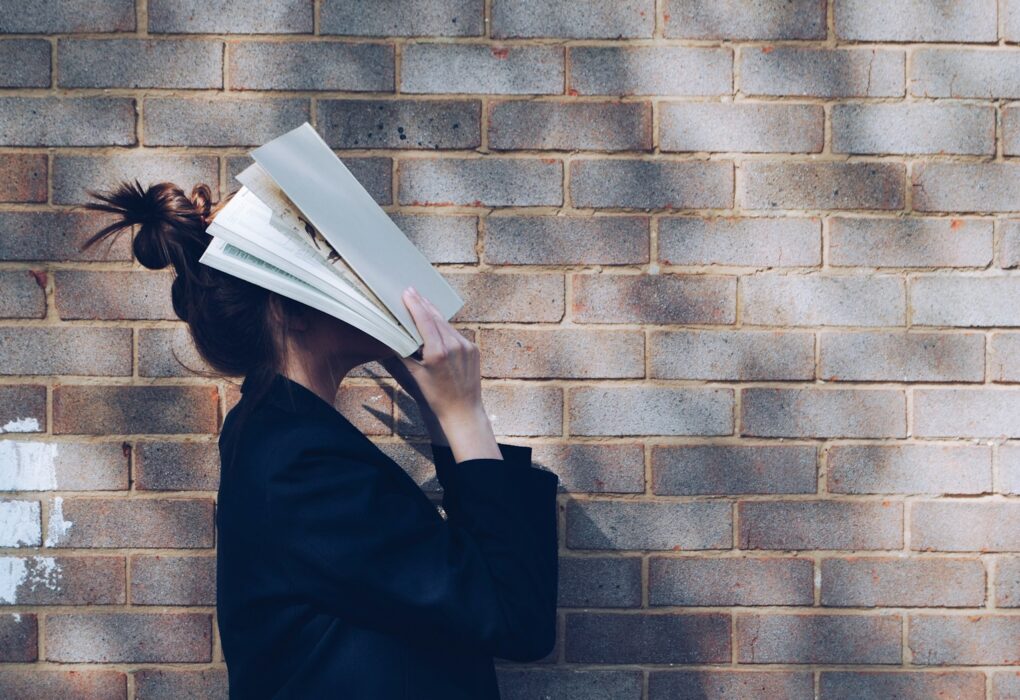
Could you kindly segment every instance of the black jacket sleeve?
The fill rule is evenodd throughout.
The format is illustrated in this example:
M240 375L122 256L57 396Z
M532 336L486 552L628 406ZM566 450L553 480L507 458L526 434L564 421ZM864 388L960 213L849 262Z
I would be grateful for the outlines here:
M433 445L447 519L439 518L432 505L376 465L349 457L342 444L324 443L320 433L312 432L304 444L298 436L292 444L302 444L270 480L266 515L282 570L296 592L321 609L356 624L433 643L453 642L510 660L527 661L544 658L554 646L557 575L556 474L529 465L531 448L502 444L504 459L480 458L456 463L439 445Z

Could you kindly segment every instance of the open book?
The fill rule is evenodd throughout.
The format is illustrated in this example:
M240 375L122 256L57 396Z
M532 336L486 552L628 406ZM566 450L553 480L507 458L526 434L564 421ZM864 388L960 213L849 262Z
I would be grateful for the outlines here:
M415 353L424 342L400 295L410 285L431 301L448 321L465 302L383 210L307 122L250 152L255 162L236 176L242 186L205 229L213 238L200 259L202 263L301 302L355 326L405 357Z

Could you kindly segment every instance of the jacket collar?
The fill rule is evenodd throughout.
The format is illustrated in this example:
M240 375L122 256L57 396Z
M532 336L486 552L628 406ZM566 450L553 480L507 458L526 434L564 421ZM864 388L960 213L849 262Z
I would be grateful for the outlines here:
M345 417L331 405L310 389L278 372L273 375L268 389L262 400L267 401L291 413L324 412L336 416L347 422ZM241 385L240 390L242 394L252 389L253 382L252 375L247 375Z

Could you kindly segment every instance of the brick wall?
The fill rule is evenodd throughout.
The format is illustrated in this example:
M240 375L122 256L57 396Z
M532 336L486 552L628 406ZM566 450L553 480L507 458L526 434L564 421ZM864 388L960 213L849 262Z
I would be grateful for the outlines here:
M1020 276L1020 0L588 0L275 0L0 0L0 490L0 695L7 697L224 697L224 665L213 612L217 427L238 396L236 384L192 375L177 365L201 366L169 304L169 277L133 263L127 239L80 254L75 247L102 220L79 209L85 191L126 176L235 189L249 149L308 119L467 301L454 323L483 348L484 399L500 438L533 446L535 460L561 475L562 568L558 648L542 663L500 665L506 698L1019 698L1020 681ZM420 417L374 362L348 378L336 405L436 496Z

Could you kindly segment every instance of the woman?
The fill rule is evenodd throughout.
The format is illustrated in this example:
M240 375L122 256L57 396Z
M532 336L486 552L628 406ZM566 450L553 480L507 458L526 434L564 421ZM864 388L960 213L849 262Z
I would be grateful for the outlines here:
M478 348L453 328L428 301L407 289L403 298L424 340L421 360L399 357L389 348L347 323L197 262L211 238L204 232L214 210L208 186L195 186L190 198L179 187L165 182L145 189L135 180L107 193L92 192L88 208L115 214L115 220L85 242L83 248L137 223L133 247L136 260L151 270L173 265L172 308L188 325L197 349L214 371L243 379L240 399L225 418L220 437L221 475L217 506L217 617L232 698L498 699L493 657L529 662L549 655L554 645L557 578L556 475L531 465L531 447L496 442L481 400ZM445 519L408 475L332 406L342 379L354 366L378 360L416 401L430 436Z

